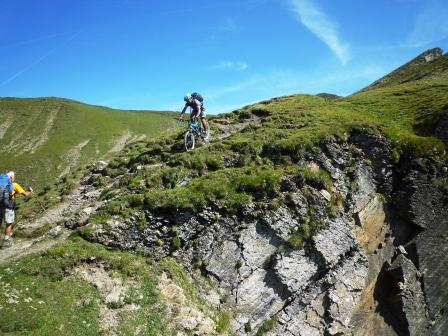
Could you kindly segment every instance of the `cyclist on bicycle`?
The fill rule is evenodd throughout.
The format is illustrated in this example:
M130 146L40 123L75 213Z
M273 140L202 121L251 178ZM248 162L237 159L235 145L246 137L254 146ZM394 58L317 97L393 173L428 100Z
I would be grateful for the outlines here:
M198 116L200 119L203 132L207 132L208 128L208 126L206 118L205 109L202 102L200 100L196 99L194 95L190 94L186 94L184 97L185 105L179 116L179 119L182 119L185 112L188 107L192 108L191 109L190 117L190 121L194 122ZM208 138L208 133L207 136Z

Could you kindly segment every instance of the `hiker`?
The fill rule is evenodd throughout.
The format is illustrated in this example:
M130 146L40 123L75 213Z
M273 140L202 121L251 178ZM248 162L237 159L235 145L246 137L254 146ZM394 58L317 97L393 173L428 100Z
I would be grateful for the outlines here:
M202 130L207 133L208 138L208 125L205 112L205 109L203 105L203 100L202 96L198 93L195 92L190 94L186 94L184 97L185 105L179 116L179 119L182 119L185 112L189 106L192 110L190 115L190 119L193 123L198 116L201 121Z
M15 198L17 194L25 196L29 196L34 192L30 186L26 192L19 183L14 182L15 178L15 174L12 170L6 174L6 175L9 180L10 185L6 187L8 191L9 195L9 200L4 199L2 206L0 206L0 224L4 217L5 223L5 233L4 242L10 244L12 243L12 227L14 222L15 216Z

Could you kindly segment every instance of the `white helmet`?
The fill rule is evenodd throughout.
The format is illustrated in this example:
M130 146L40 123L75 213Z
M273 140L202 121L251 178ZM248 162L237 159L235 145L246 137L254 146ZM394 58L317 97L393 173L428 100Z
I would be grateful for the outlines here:
M191 99L192 98L191 93L190 95L189 93L184 96L184 101L187 101Z

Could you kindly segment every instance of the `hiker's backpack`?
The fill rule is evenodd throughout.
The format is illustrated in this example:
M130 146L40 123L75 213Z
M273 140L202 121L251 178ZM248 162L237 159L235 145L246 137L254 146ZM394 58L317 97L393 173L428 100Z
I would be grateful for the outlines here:
M202 103L203 103L203 99L204 100L201 94L197 93L198 92L195 92L191 93L192 98L193 98L201 102Z
M11 206L12 196L11 198L13 191L13 184L9 177L5 174L0 174L0 208L10 208Z

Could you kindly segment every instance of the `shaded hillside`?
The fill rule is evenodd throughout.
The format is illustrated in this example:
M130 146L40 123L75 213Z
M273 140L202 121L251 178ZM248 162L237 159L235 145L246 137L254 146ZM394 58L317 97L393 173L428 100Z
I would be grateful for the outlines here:
M48 241L57 244L46 251L16 259L13 266L0 268L3 282L14 289L17 297L0 296L0 303L5 313L0 316L0 330L15 335L25 332L36 335L66 328L72 332L86 333L85 324L91 325L90 333L107 332L119 334L165 334L310 335L442 335L447 328L448 276L445 266L448 257L446 240L448 196L446 113L448 105L448 78L444 69L423 80L400 81L334 100L312 95L292 95L258 103L215 118L211 121L212 141L190 152L184 152L182 133L129 145L107 164L93 166L54 218L47 217L43 228L33 224L45 222L40 218L28 225L41 235L41 240L26 239L20 243L44 250ZM100 285L95 285L95 276L122 288L122 298L110 300ZM51 308L55 295L44 288L59 288L67 299L59 312ZM105 324L104 314L114 314L116 324ZM34 302L43 301L41 310L30 307L28 297ZM129 312L129 305L139 306L135 315ZM5 252L0 263L13 259ZM80 291L86 293L80 300L74 300ZM83 316L86 322L80 325L77 316ZM34 276L41 280L29 286ZM67 321L62 328L58 321ZM53 189L42 196L49 197Z
M51 98L20 99L15 98L0 98L0 155L2 159L0 163L0 171L9 170L17 171L19 180L25 185L33 185L38 192L44 187L52 183L58 178L65 176L93 160L103 159L119 151L128 143L148 137L159 135L163 131L174 129L179 126L172 121L172 117L169 113L141 111L124 111L89 105L65 99Z

